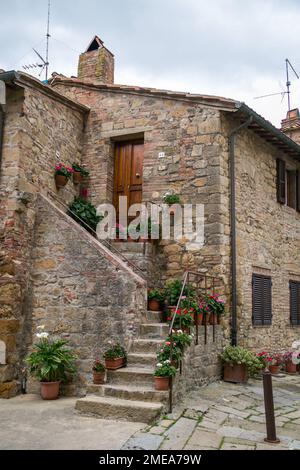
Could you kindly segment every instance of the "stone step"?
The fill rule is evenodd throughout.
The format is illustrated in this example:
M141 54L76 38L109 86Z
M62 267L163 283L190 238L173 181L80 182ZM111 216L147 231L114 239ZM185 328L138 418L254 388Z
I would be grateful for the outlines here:
M162 339L148 339L146 338L142 339L140 338L133 341L131 352L134 353L151 353L155 354L161 345L162 345L163 341Z
M161 312L157 312L148 310L146 314L146 322L149 323L161 323L163 313Z
M148 353L129 353L127 358L127 362L129 366L145 366L154 367L157 361L156 356L157 358L156 354Z
M98 396L109 396L128 400L139 401L161 402L165 402L168 400L169 392L161 391L156 391L153 387L147 386L126 385L110 384L100 385L90 384L87 388L87 393Z
M165 323L144 323L140 325L140 329L141 337L144 338L160 338L163 340L168 336L169 326Z
M93 395L77 400L75 408L80 414L90 415L105 419L111 419L131 421L145 423L152 423L163 411L164 405L160 403L152 403L145 401L124 400L124 399L112 397L101 397Z
M125 384L140 385L144 385L153 386L154 380L154 367L150 368L146 368L129 366L124 368L112 371L107 369L107 379L108 383L118 384L120 385Z

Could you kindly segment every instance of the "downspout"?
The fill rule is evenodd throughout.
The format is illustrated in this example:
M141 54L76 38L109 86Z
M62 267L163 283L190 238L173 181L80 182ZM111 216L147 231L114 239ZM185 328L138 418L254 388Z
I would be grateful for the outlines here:
M242 124L231 131L229 135L229 153L230 175L230 215L231 237L231 249L232 259L231 268L232 290L232 303L231 326L231 342L233 346L237 346L237 281L236 277L237 269L237 257L236 234L236 196L235 173L235 140L238 133L243 129L249 126L253 120L252 116Z
M2 160L3 148L3 144L4 126L5 116L5 112L2 105L0 103L0 177L1 175Z

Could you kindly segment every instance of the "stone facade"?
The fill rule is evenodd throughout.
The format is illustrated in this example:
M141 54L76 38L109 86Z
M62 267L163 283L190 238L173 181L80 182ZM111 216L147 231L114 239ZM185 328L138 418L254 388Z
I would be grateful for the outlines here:
M290 207L282 205L277 202L276 173L276 158L282 158L291 166L300 169L300 164L249 131L244 131L238 138L236 151L237 159L236 169L237 195L238 269L238 312L239 340L241 344L256 350L285 350L291 348L292 342L300 337L300 327L290 326L290 303L289 280L300 280L300 213ZM252 273L265 274L272 277L272 326L252 327Z
M32 252L31 279L32 302L31 317L31 344L38 325L45 325L45 330L54 335L68 339L78 358L78 373L73 385L68 387L66 392L78 395L84 393L87 381L92 375L92 364L94 359L101 358L110 340L120 341L129 350L132 340L139 334L139 325L146 310L146 284L116 257L111 254L94 238L45 198L40 196L37 202L36 220L34 236L34 248ZM37 390L31 383L29 390Z
M83 108L67 102L65 98L50 91L48 93L39 85L32 89L32 78L27 85L23 83L13 90L8 85L0 180L0 237L1 241L0 258L0 340L6 344L6 364L0 366L0 396L8 397L15 394L20 388L22 361L27 352L28 334L30 327L30 302L29 267L31 256L33 231L35 220L34 202L36 193L51 190L63 201L71 200L76 193L76 189L69 183L66 189L58 193L54 185L53 170L58 160L70 165L74 162L80 162L84 117ZM64 130L62 123L66 126Z

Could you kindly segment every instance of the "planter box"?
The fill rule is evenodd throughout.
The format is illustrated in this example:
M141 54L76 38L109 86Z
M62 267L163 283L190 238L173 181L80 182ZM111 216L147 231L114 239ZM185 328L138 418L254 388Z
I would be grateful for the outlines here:
M126 358L124 357L120 358L112 359L105 359L105 365L106 369L111 370L115 370L123 367L126 366Z
M227 382L240 383L246 383L248 380L248 373L246 367L243 365L236 364L234 365L230 365L225 363L224 366L224 375L223 380Z

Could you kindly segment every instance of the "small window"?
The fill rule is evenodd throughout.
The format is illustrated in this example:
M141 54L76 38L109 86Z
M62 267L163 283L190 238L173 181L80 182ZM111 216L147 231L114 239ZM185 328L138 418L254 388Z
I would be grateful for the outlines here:
M286 205L290 207L296 209L297 205L297 198L296 194L297 184L297 172L295 171L287 170L286 173L286 193L287 191L286 198Z
M254 326L272 325L272 297L271 293L272 289L272 281L270 276L266 276L258 274L253 274L252 281L252 322Z
M290 319L291 325L300 325L300 282L294 281L290 281Z
M287 169L285 161L277 158L277 201L281 204L286 205L299 211L300 211L300 171L293 169Z

